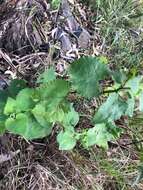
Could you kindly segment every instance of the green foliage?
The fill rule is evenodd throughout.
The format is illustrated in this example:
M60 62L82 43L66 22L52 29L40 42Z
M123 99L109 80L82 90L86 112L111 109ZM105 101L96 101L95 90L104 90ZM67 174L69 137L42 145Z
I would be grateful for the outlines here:
M45 85L42 84L38 89L40 96L41 100L43 100L48 99L50 104L57 104L65 98L65 97L68 93L70 89L70 86L68 82L64 80L58 79L51 81Z
M139 109L142 113L143 111L143 93L140 93L139 100Z
M15 79L13 80L12 80L10 85L7 90L8 91L8 95L12 97L15 97L19 92L20 91L25 88L26 88L26 82L23 80L19 80Z
M72 106L73 105L70 105L70 109L68 113L64 115L63 120L61 122L63 126L63 130L59 133L57 137L57 141L59 144L59 149L64 150L69 150L74 148L76 144L78 137L78 132L77 134L74 130L74 126L76 126L76 125L79 121L79 116L77 112L76 112Z
M7 117L4 115L0 114L0 135L2 135L5 131L5 121Z
M41 126L40 123L38 123L32 115L27 113L19 113L14 116L12 118L12 116L7 119L5 123L6 129L7 129L11 132L15 134L21 135L25 138L29 140L31 139L40 138L44 137L50 134L51 130L51 125L47 123L46 123L45 127Z
M125 86L125 87L129 87L129 89L130 87L129 92L131 96L135 96L139 93L140 87L140 85L142 78L143 77L140 76L132 78L129 80L128 81Z
M79 115L78 114L74 109L72 103L70 106L70 109L68 113L66 114L65 115L63 121L63 125L68 131L68 127L70 126L74 126L73 127L77 125L79 120Z
M100 31L94 31L99 34L102 46L102 52L107 55L111 63L115 65L118 69L125 68L130 68L134 66L140 70L143 54L142 48L140 44L143 37L142 32L139 32L141 26L143 28L143 0L138 1L130 0L81 0L82 2L87 4L92 9L93 13L91 19L94 26L95 23L95 28L100 28Z
M70 150L74 148L76 144L76 140L74 131L71 131L69 130L64 132L62 131L60 132L57 137L57 141L59 144L59 149L62 150Z
M4 114L7 115L8 115L14 112L15 110L16 112L16 102L13 98L9 97L8 96L7 102L4 109Z
M123 114L124 116L127 109L127 103L123 100L120 98L118 93L114 93L110 95L109 96L106 101L106 102L101 105L99 109L95 114L94 118L93 119L94 123L98 123L114 121L120 119L120 118Z
M55 72L53 68L49 68L51 69L48 69L48 71L46 71L40 75L39 76L37 80L37 83L44 83L42 84L47 83L56 79L56 77Z
M115 124L110 122L111 123L104 123L96 124L95 127L92 128L88 130L84 141L84 145L87 147L91 146L95 144L106 149L108 148L108 141L110 141L114 140L118 137L120 133L120 129L115 126Z
M69 69L69 77L68 81L63 79L57 79L53 68L49 69L39 76L37 83L40 84L34 88L27 88L25 82L14 80L8 88L0 93L0 134L7 130L15 134L20 135L29 140L40 138L50 135L55 124L58 126L57 137L57 141L59 144L59 149L64 150L72 150L78 141L83 147L87 148L94 145L97 145L106 149L108 148L108 142L116 140L122 131L115 123L123 116L133 117L136 107L135 101L139 99L139 105L138 110L143 111L143 91L142 76L136 76L132 73L127 74L123 72L112 72L109 68L106 58L102 57L97 58L89 57L84 57L72 63ZM68 101L68 96L73 89L82 96L86 98L93 98L103 94L104 93L107 97L104 103L96 110L91 123L92 127L88 129L80 129L76 130L75 126L79 123L79 113L75 111L73 103ZM113 79L112 83L112 87L104 89L102 84L105 78L110 80Z
M133 184L132 183L132 187L134 187L138 184L143 181L143 164L141 163L138 167L138 174Z
M53 9L58 9L60 5L61 1L62 0L52 0L51 4Z
M70 68L70 75L73 87L79 93L83 96L87 98L91 98L95 96L99 96L101 94L102 90L100 85L99 84L100 80L102 80L109 76L109 70L107 66L102 59L90 57L83 57L77 61L73 62L71 67Z
M135 99L133 98L128 98L127 102L126 102L128 106L125 112L125 115L128 115L129 117L133 117L135 106Z
M116 83L121 84L125 81L127 80L127 76L125 74L122 70L116 70L118 71L114 71L113 74L113 81L114 79Z

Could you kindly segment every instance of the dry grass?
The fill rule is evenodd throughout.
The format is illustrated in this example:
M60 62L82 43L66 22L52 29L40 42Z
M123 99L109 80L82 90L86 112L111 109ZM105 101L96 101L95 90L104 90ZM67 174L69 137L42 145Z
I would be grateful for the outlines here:
M121 139L119 145L111 145L110 149L106 152L99 149L95 147L89 151L79 148L77 148L71 152L62 152L58 150L57 144L55 144L55 140L54 135L48 139L44 139L39 141L29 142L29 143L20 138L12 136L8 134L4 137L6 142L3 145L3 151L7 153L10 151L15 151L20 150L20 153L15 156L14 158L9 161L3 163L0 167L0 177L1 175L0 184L0 189L3 190L7 189L8 190L58 190L62 189L67 190L89 190L87 189L96 190L107 190L119 190L123 189L128 190L142 190L142 184L137 184L134 188L132 185L135 179L138 174L137 167L139 163L139 159L137 151L131 146L123 147L123 144L125 136Z
M20 149L20 153L10 160L2 163L0 166L0 190L76 190L143 190L143 185L141 182L133 186L134 181L138 174L137 166L139 166L141 150L139 150L131 143L134 136L134 131L125 132L124 134L116 144L110 143L110 149L106 152L96 147L89 150L84 150L79 146L71 152L63 152L58 150L58 146L55 142L55 134L48 138L31 142L27 142L20 137L8 134L1 138L0 147L1 153L8 153L11 151L15 152ZM39 71L47 67L47 65L52 63L56 65L66 64L64 59L53 60L53 47L52 45L50 51L41 55L37 53L36 54L30 53L23 56L23 55L9 57L8 52L4 57L4 63L6 67L10 66L12 60L16 61L17 68L14 68L12 64L10 69L14 74L18 69L25 79L29 77L32 84ZM86 54L91 55L106 54L109 49L111 50L108 37L112 37L112 41L115 36L106 36L105 42L103 41L104 36L101 36L101 26L104 22L100 22L93 24L90 19L94 15L90 11L86 14L86 8L79 4L76 8L84 10L83 17L86 16L87 21L81 20L84 19L77 16L78 21L85 24L85 25L93 35L92 48L81 53L81 55ZM91 107L98 107L98 102L90 102L90 104L76 100L76 108L84 115L78 127L85 127L89 126L88 119L92 113ZM51 32L52 24L49 22L43 25L49 27L47 33L45 33L46 28L44 28L44 36ZM124 123L123 121L122 127L124 127ZM131 144L132 144L127 146L124 144ZM39 66L37 63L38 60ZM46 60L45 58L46 53Z

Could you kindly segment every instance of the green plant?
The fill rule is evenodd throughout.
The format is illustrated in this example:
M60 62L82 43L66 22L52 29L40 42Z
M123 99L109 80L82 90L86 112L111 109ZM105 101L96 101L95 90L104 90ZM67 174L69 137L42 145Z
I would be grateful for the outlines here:
M53 9L58 9L60 5L61 1L62 0L52 0L51 3Z
M57 136L57 140L59 144L59 148L63 150L69 150L75 147L77 141L87 148L95 144L104 148L108 148L108 141L112 141L119 137L121 130L115 123L115 121L126 115L132 117L135 109L135 100L139 99L140 103L139 108L141 112L143 109L143 89L142 76L135 76L135 72L130 71L129 73L111 71L105 58L101 57L96 58L90 57L84 57L73 62L68 70L69 76L68 80L55 78L56 76L53 68L51 68L40 76L37 81L38 87L32 88L27 88L25 82L20 80L14 80L6 90L0 92L0 132L3 133L7 130L15 134L21 135L28 140L45 137L50 134L55 124L60 128ZM91 122L93 127L89 129L81 129L77 131L75 127L79 121L79 114L76 112L72 103L68 101L68 95L73 91L85 98L90 99L104 94L107 96L107 100L103 103L95 113ZM113 85L105 88L105 80L112 80Z
M142 28L143 18L143 1L125 0L89 0L85 1L83 0L81 1L87 4L91 8L94 13L92 17L92 22L95 27L95 36L99 35L100 39L100 44L97 46L100 46L100 51L108 56L109 60L110 58L110 63L119 68L124 67L129 68L135 66L140 68L140 64L142 61L143 53L141 45L143 36L141 31L140 33L140 28ZM97 47L97 53L99 48ZM96 42L95 45L96 47Z

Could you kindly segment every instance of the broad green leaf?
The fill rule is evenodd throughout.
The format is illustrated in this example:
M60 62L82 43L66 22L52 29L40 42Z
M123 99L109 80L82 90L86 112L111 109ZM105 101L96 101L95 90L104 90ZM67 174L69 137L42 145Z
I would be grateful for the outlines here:
M133 117L134 110L135 104L135 100L132 96L132 98L129 98L126 102L128 106L126 111L125 114L126 115L130 116L128 117Z
M16 102L17 112L26 111L29 109L33 108L34 104L33 100L32 99L33 89L28 88L24 88L26 89L21 90L16 97Z
M76 144L76 140L75 135L73 131L68 130L68 131L63 132L63 131L60 132L57 137L57 141L59 144L59 149L62 150L70 150L74 148Z
M119 71L114 71L112 74L114 81L119 84L123 84L127 78L127 77L123 71L121 70L117 70Z
M21 90L25 88L26 88L26 82L23 80L13 79L15 80L12 80L9 87L8 88L8 92L9 96L13 97L14 99L15 97L20 91Z
M44 72L45 73L40 74L40 76L38 78L37 83L47 83L56 79L55 70L52 68L49 69Z
M47 126L47 128L43 127L30 115L22 113L18 113L15 118L8 118L5 123L6 129L8 130L14 134L20 135L29 140L40 138L42 138L50 134L51 133L52 127L51 126Z
M7 118L5 115L1 115L0 113L0 135L2 135L5 131L5 122Z
M59 106L55 107L52 108L54 109L47 110L46 115L47 121L56 123L57 122L61 123L66 129L67 131L69 127L70 126L74 126L78 123L79 119L79 115L78 114L74 109L68 102L67 105L64 101L61 105L60 103Z
M49 111L46 112L46 117L48 122L53 123L60 122L60 123L64 120L65 114L62 108L58 107L55 107L53 110Z
M21 113L17 115L16 118L12 117L14 118L10 117L8 118L5 123L7 129L13 133L15 134L19 134L23 136L25 135L27 128L28 119L27 115Z
M131 88L128 90L131 95L132 96L136 96L138 93L140 89L140 85L142 78L141 76L137 76L139 77L135 77L131 79L126 83L125 87Z
M93 145L97 145L106 149L108 148L108 141L110 141L114 140L119 136L120 130L120 129L116 127L113 123L101 123L96 125L94 125L96 126L92 128L87 131L86 137L86 141L85 143L86 147L92 146Z
M46 126L50 124L46 124L49 122L47 122L46 111L45 106L41 104L37 104L33 109L32 112L35 118L43 127L48 127Z
M98 111L96 112L94 117L93 120L95 124L100 123L114 121L120 119L121 116L125 114L126 111L128 106L126 102L120 98L118 94L116 93L112 93L114 94L110 94L106 101L100 106Z
M65 113L65 117L63 119L63 123L64 127L68 130L68 126L76 126L76 124L77 124L79 120L79 116L78 112L75 111L72 105L71 104L70 110L66 115Z
M67 95L70 89L70 86L68 82L64 80L58 79L50 82L46 85L41 85L39 89L39 94L40 92L41 98L42 100L46 100L48 103L48 107L52 107L53 109L53 107L58 105Z
M8 97L4 110L4 114L8 115L13 113L17 113L23 111L28 111L28 109L32 108L34 105L34 101L33 103L32 96L33 90L28 88L24 89L22 89L18 94L16 97L16 100L10 97Z
M108 66L101 61L100 59L91 57L83 57L78 60L73 62L71 65L69 70L70 78L71 81L74 89L83 96L87 98L91 98L100 95L101 91L102 91L100 86L99 83L99 82L107 77L109 73Z
M50 123L54 123L58 122L62 123L67 113L67 110L64 109L64 105L60 104L58 106L50 108L51 109L48 109L47 104L47 102L42 102L38 104L37 104L32 111L33 114L39 123L43 124L45 127L45 123L49 122Z
M16 100L12 99L14 98L8 97L6 104L4 108L4 114L7 115L11 114L16 112Z
M64 124L63 123L67 117L68 113L69 113L71 108L70 109L70 104L68 102L64 101L60 102L58 105L51 107L49 107L49 101L48 101L44 100L46 101L41 101L40 103L36 105L32 111L33 115L34 115L38 122L42 124L42 122L44 126L46 122L53 123L60 123Z
M140 92L139 99L139 109L142 113L143 111L143 91L141 94Z

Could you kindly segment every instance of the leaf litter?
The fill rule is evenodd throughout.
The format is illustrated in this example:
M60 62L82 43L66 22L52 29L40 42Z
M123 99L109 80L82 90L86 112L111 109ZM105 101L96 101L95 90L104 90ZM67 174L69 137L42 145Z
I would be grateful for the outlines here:
M0 88L5 88L11 80L18 77L19 78L26 79L32 86L39 72L53 64L56 66L58 75L62 75L66 69L67 64L85 54L92 54L88 51L91 47L90 41L92 40L90 35L91 31L87 30L88 27L81 24L83 19L87 24L88 20L83 8L82 9L77 1L69 0L63 0L58 10L53 11L50 6L50 3L45 0L10 0L0 4L0 62L1 66L0 71ZM8 144L5 148L6 153L1 153L0 158L0 162L2 163L0 175L0 190L11 189L15 190L23 189L46 190L63 189L68 190L85 189L99 189L101 186L107 189L111 186L116 188L116 180L112 179L111 182L103 168L98 167L98 163L92 162L93 156L89 155L86 151L79 148L79 152L74 151L69 153L59 151L55 142L55 138L56 128L49 140L45 139L28 143L21 139L7 134ZM111 159L115 153L122 155L122 162L120 167L122 168L122 164L126 164L126 161L131 160L132 149L129 147L125 154L123 152L120 146L116 145L110 152L110 156L108 157L109 152L103 159ZM99 44L99 51L95 47L93 42L93 54L99 54L101 48ZM80 16L74 15L74 3L77 3L77 8ZM84 110L88 106L84 101L82 104ZM101 150L95 149L95 154L99 155ZM88 119L86 124L86 120L84 124L89 126ZM98 43L98 33L96 37ZM32 149L28 148L32 145ZM118 160L121 159L116 156Z
M81 55L85 50L89 48L90 36L89 32L77 21L71 10L72 5L67 0L63 0L59 9L54 12L50 7L50 3L45 0L25 0L13 1L0 2L0 62L1 66L0 71L0 88L4 89L4 86L8 86L11 80L16 78L25 79L29 84L33 85L38 73L44 70L51 65L56 66L58 75L62 74L65 70L67 66L66 65ZM39 146L39 150L25 148L28 144L22 140L8 134L8 145L2 145L5 153L1 152L0 159L1 166L0 179L0 189L14 189L14 190L23 188L30 189L39 189L43 190L50 189L75 189L72 185L72 180L74 180L74 174L79 175L80 171L78 172L71 160L63 155L57 150L52 153L54 149L55 140L51 143L52 147L48 146L42 139L42 143L35 142L37 147ZM47 155L47 150L45 149L45 145L48 147L51 154ZM66 175L65 172L62 162L66 163ZM50 160L50 165L45 168L44 165ZM73 168L69 174L67 172L69 168ZM43 152L39 152L41 144ZM41 160L46 156L46 162ZM42 162L40 163L36 162L39 158ZM18 183L16 180L16 175L18 175ZM61 161L55 160L61 157ZM37 155L34 156L35 152ZM36 159L34 162L33 158Z
M20 74L25 77L27 75L44 66L50 55L52 60L54 63L54 57L61 58L66 61L74 60L78 56L80 49L87 49L89 46L90 36L89 32L80 25L77 21L72 12L68 0L62 0L61 5L57 11L53 13L49 3L45 0L44 1L40 0L22 0L18 1L11 1L0 5L2 10L2 14L0 14L0 61L4 63L6 69L16 72L16 76ZM46 63L48 65L53 63Z

